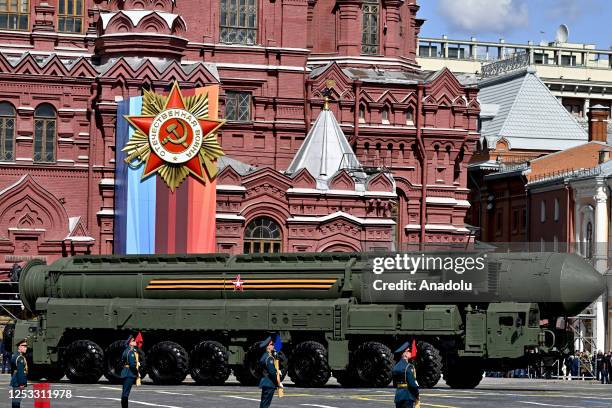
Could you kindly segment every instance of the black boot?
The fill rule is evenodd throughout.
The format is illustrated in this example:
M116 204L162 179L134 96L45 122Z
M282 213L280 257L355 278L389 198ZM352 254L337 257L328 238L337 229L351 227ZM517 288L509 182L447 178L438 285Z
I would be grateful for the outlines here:
M128 408L128 398L126 397L122 397L121 400L121 407L124 408Z

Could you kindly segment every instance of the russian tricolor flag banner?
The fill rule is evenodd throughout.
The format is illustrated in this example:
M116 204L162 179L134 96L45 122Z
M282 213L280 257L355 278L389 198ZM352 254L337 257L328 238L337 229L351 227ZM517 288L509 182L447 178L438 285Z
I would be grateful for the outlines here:
M216 194L216 159L223 154L217 141L215 131L223 122L218 119L218 85L183 91L175 84L167 96L145 92L145 95L118 102L116 132L115 221L114 232L114 254L145 254L204 253L216 252L215 234Z

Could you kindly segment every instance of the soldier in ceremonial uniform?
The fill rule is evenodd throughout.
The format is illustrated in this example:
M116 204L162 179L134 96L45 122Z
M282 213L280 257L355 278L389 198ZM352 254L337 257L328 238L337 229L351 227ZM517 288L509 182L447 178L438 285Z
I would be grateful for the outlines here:
M395 400L394 400L396 408L415 408L419 406L419 392L414 365L409 361L416 356L416 345L413 341L412 352L408 342L406 342L395 351L396 354L402 353L399 361L394 367L392 371L393 381L396 387Z
M274 341L272 337L269 337L260 343L260 347L266 349L259 361L263 376L260 381L259 386L262 390L260 404L260 408L269 408L275 391L278 387L283 388L283 384L279 380L280 378L279 373L274 363L275 358L274 349Z
M127 342L127 346L122 357L122 361L124 365L121 374L123 381L123 386L121 400L121 408L128 408L128 400L131 389L139 376L138 367L138 360L136 347L137 343L134 336L130 336Z
M11 366L13 370L10 385L13 390L12 408L19 408L22 399L20 393L27 385L27 379L28 367L25 355L27 348L27 340L24 339L18 343L18 351L12 355Z

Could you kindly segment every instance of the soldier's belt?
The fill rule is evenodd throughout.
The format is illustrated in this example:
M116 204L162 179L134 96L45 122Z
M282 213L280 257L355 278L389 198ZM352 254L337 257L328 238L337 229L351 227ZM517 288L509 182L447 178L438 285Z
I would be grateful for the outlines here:
M396 386L396 388L408 388L408 384L406 383L398 383Z

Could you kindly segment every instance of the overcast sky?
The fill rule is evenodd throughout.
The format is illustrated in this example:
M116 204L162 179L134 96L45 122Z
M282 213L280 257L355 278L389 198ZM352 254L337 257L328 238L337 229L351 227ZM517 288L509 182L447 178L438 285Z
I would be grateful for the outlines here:
M562 22L569 27L569 42L596 44L599 49L609 49L612 44L612 0L419 0L420 9L418 16L427 20L421 31L422 37L439 37L444 34L453 39L468 39L473 36L482 41L497 41L502 37L508 42L526 43L529 39L537 43L543 40L553 41L558 27Z

